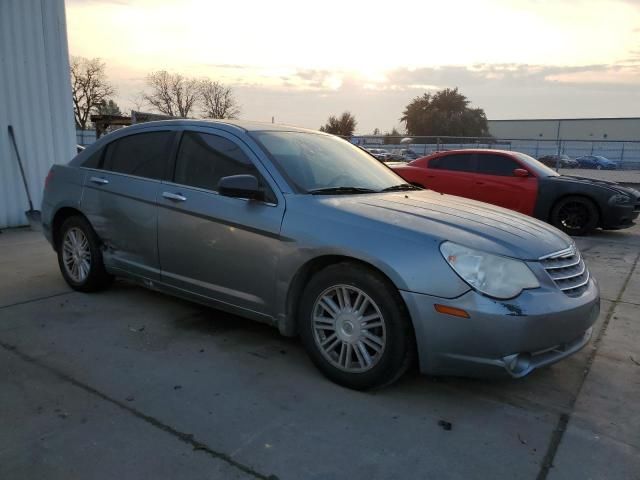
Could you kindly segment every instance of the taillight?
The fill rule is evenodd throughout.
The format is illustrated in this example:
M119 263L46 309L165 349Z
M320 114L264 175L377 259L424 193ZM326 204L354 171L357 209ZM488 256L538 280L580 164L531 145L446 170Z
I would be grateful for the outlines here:
M53 177L53 169L50 169L45 179L44 184L44 188L46 189L51 181Z

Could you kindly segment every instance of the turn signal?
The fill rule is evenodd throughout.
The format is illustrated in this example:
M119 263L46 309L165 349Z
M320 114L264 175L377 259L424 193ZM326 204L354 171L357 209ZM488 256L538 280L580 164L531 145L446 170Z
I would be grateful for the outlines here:
M470 318L469 314L464 310L457 308L438 304L434 304L435 309L437 312L454 316L464 318Z

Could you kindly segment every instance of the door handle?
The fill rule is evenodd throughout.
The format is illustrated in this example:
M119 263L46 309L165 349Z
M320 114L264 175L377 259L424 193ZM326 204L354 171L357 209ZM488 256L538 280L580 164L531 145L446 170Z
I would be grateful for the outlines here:
M162 196L170 200L182 202L186 201L187 199L186 197L178 193L167 192L163 192Z
M486 183L484 182L479 182L479 181L475 183L478 185L483 185Z
M109 183L108 179L93 176L90 179L91 182L99 185L105 185Z

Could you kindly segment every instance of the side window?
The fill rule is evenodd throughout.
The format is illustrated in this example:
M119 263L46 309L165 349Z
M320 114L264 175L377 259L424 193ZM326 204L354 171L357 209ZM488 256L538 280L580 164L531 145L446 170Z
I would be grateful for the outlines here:
M452 154L438 157L429 161L429 168L466 172L473 172L473 154Z
M116 172L156 179L162 178L171 148L171 144L175 133L167 131L156 131L152 132L135 134L111 142L107 147L104 160L104 169Z
M104 148L100 148L86 159L84 161L82 164L83 167L89 168L93 168L95 169L100 167L100 163L102 159L102 155L104 151Z
M227 176L243 174L249 174L257 177L261 185L265 190L265 198L267 202L275 203L275 197L263 180L258 170L237 144L223 137L211 134L185 131L180 142L174 181L177 183L197 187L213 191L217 191L219 180Z
M479 154L477 162L477 173L490 175L507 176L513 176L513 171L518 168L521 168L520 164L514 160L506 156L493 154Z

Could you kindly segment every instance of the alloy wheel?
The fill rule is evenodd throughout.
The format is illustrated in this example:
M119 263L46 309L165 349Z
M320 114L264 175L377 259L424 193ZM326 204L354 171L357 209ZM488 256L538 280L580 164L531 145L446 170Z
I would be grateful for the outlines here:
M365 292L351 285L336 285L327 289L319 295L314 304L312 324L315 342L324 357L334 366L343 371L351 373L359 373L367 371L374 367L380 360L385 350L386 344L386 322L378 306Z
M569 202L563 205L558 214L559 221L563 226L569 230L578 230L584 227L589 221L589 210L585 205L579 202Z
M62 247L63 261L66 272L74 282L83 283L88 277L91 267L91 252L89 242L83 231L79 228L73 227L68 230L65 234Z

